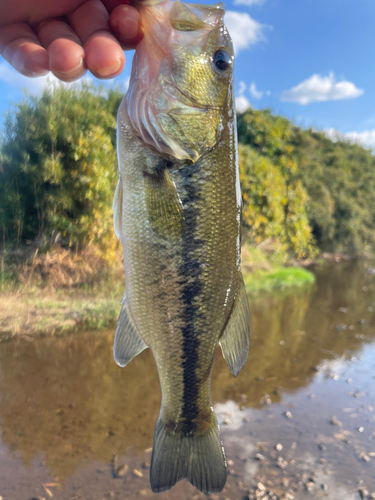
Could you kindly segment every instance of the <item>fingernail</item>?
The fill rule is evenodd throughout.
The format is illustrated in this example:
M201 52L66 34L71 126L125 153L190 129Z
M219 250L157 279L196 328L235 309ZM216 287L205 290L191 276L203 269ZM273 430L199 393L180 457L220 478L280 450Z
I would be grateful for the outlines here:
M119 32L124 39L130 40L136 37L138 33L139 29L139 13L133 8L126 6L122 6L121 11L121 17L119 16L116 23Z
M77 73L78 73L78 71L82 69L83 65L83 60L82 56L79 60L79 63L73 68L66 71L59 70L58 73L59 73L66 77L71 77Z
M135 9L135 8L128 5L123 5L119 8L121 8L122 16L133 20L138 20L139 18L139 11Z
M120 70L121 66L123 63L122 59L117 59L114 64L103 67L101 67L96 70L99 75L104 78L109 77L110 77Z
M137 36L139 29L138 19L134 19L126 18L119 21L118 28L120 33L124 39L131 40Z

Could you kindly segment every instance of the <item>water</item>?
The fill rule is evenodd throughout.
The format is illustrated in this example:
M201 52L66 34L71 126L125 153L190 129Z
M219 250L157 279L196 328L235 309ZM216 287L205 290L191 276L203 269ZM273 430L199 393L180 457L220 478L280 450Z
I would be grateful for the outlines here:
M252 319L252 342L249 359L237 379L232 378L218 350L214 365L212 384L212 398L219 421L230 470L227 486L218 499L240 500L252 494L259 481L279 499L287 493L297 499L320 498L343 500L360 498L358 488L366 488L370 494L375 491L375 275L366 272L369 263L358 262L326 265L316 270L317 283L309 289L262 297L251 301ZM80 335L0 344L0 495L5 500L27 500L37 496L59 500L92 500L157 497L150 491L148 475L153 429L160 407L160 392L156 369L151 353L147 349L122 370L112 360L113 332L87 332ZM184 481L159 498L174 499L197 499L206 497ZM116 468L124 464L122 477L115 477L113 460L116 454Z

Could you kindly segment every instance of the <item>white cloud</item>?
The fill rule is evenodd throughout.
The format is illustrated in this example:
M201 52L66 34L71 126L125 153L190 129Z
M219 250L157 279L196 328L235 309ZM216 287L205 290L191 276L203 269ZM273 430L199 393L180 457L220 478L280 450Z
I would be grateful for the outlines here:
M234 0L234 5L243 5L247 6L256 5L261 5L263 4L265 0Z
M258 100L262 98L263 94L263 92L257 90L255 83L251 83L249 90L251 96Z
M337 142L338 140L342 140L344 139L343 134L342 135L339 131L334 128L329 128L331 129L327 129L323 130L323 131L327 138L331 139L333 142ZM319 131L318 128L317 131Z
M33 94L40 94L46 84L47 76L36 78L29 78L22 75L12 68L8 63L4 62L5 63L0 64L0 80L4 81L13 87L17 88L21 90L24 89Z
M232 38L234 48L236 55L241 50L245 49L265 39L263 31L266 26L254 20L246 13L242 13L234 11L227 11L225 15L225 23Z
M240 81L239 84L239 95L243 95L247 88L247 84L244 81Z
M252 105L244 94L247 89L247 84L243 81L239 81L239 88L238 92L236 96L236 110L241 113L247 110ZM263 96L263 92L257 91L255 83L252 83L249 88L250 93L254 98L259 99Z
M251 105L247 98L245 96L241 95L240 96L236 96L236 110L241 113L247 110Z
M243 95L247 88L247 86L245 82L240 80L239 85L239 90L235 100L236 102L236 110L241 113L247 110L251 105L247 98Z
M357 143L367 148L375 149L375 130L366 130L368 131L358 132L355 131L346 133L344 135L349 141Z
M92 78L91 76L87 76L82 79L86 81L90 80L90 83L95 83L93 82L100 83L104 88L107 87L116 87L118 86L121 90L125 92L128 90L130 79L130 77L123 74L122 74L117 77L109 79L101 80Z
M46 80L44 84L45 89L46 88L51 88L51 89L57 86L63 86L65 87L81 85L85 83L89 85L93 84L94 80L92 76L88 75L85 76L76 81L72 82L64 82L55 77L51 72L50 74L46 76Z
M335 142L339 140L343 141L347 141L352 143L356 143L360 145L370 149L375 150L375 130L368 130L361 132L351 131L353 132L342 133L337 130L333 128L324 130L324 132L327 137Z
M79 83L86 83L90 84L93 83L93 78L89 75L82 78L77 82L67 83L60 80L51 73L42 77L30 78L22 75L5 62L0 64L0 79L15 88L20 90L24 90L29 94L35 95L40 95L45 88L50 88L57 85L70 86Z
M326 77L316 74L312 75L309 79L305 80L296 86L289 90L284 91L281 95L281 100L285 102L296 102L302 105L308 104L312 102L336 100L340 100L359 97L365 92L361 89L358 89L354 83L344 80L336 81L334 74L331 73Z

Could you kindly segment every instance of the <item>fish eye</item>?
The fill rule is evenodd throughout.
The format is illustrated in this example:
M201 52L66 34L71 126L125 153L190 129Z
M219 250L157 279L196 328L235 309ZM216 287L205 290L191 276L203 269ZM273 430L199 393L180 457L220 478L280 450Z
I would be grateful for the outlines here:
M213 63L218 70L221 71L225 71L229 69L232 65L232 59L229 53L224 49L217 49L213 56Z

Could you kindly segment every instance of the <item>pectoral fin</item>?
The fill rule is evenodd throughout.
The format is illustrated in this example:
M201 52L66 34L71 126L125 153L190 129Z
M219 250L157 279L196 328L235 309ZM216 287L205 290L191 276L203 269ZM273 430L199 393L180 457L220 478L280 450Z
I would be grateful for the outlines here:
M117 324L114 343L114 358L117 364L122 367L126 366L132 359L148 347L147 346L140 336L133 321L126 297L125 295L122 302L122 307Z
M180 237L181 233L183 219L182 210L182 205L172 178L167 168L163 168L155 174L145 173L146 196L149 219L153 228L160 234L169 239L176 239Z
M232 375L236 377L247 359L250 342L250 315L249 304L244 283L241 276L241 284L238 292L235 298L233 308L227 325L222 336L219 341L223 356Z

